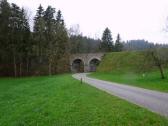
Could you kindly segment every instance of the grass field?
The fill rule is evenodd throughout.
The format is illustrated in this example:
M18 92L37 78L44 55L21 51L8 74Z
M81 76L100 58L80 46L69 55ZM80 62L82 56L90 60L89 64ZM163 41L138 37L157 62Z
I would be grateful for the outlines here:
M71 75L57 75L59 76L43 77L35 77L15 79L9 78L1 78L0 81L0 126L99 126L97 125L104 126L168 126L168 119L160 116L147 110L110 95L102 91L96 89L86 84L80 84L80 82L72 78Z
M145 75L141 74L138 74L129 72L129 73L112 72L96 72L98 73L93 73L90 75L89 76L103 80L107 80L108 81L120 83L130 85L144 88L149 89L161 91L166 92L168 92L168 77L164 79L161 79L160 77L160 73L158 72L150 72L143 74ZM164 72L166 73L167 76L168 74L168 72Z

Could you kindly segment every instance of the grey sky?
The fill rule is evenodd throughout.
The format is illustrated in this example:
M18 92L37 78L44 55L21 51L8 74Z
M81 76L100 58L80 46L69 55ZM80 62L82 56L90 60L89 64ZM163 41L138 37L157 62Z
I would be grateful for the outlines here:
M168 33L165 33L163 29L164 29L166 22L166 18L168 15L168 0L8 0L9 2L13 2L19 5L19 6L24 7L30 11L32 16L33 17L40 3L45 8L50 5L56 8L56 10L60 9L63 14L67 28L68 28L72 25L79 24L80 30L84 35L96 38L101 38L102 33L106 26L111 29L114 40L117 33L120 33L123 40L138 39L145 39L154 42L164 43L168 43Z

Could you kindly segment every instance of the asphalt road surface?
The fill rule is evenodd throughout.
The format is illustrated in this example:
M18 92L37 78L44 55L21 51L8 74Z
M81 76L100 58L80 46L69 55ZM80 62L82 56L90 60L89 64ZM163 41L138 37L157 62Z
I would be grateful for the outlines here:
M82 78L82 81L101 90L105 91L113 95L117 96L130 102L140 106L146 108L151 111L155 112L161 115L166 116L168 117L168 93L164 93L141 88L125 85L115 83L101 80L92 78L85 76L88 74L86 73L80 73L72 75L75 79L81 80Z

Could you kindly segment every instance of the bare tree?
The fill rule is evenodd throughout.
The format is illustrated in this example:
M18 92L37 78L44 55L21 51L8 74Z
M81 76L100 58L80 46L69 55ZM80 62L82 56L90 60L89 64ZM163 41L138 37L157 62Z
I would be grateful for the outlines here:
M152 48L154 49L150 49L146 51L146 58L148 59L148 63L149 62L154 66L155 66L159 69L161 77L161 79L164 79L165 77L164 71L164 67L168 62L168 54L167 56L168 52L168 49L160 48Z
M83 34L80 32L80 28L79 24L75 24L75 25L70 26L69 31L68 30L69 36L75 35L76 36Z

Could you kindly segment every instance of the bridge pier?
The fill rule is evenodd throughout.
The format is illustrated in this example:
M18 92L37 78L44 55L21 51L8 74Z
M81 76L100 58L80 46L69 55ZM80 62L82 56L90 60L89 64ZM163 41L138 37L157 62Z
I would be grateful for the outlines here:
M70 62L71 72L75 73L82 72L87 72L94 71L96 70L96 66L98 64L95 64L95 66L93 66L95 61L95 60L100 62L102 58L104 55L104 53L88 53L86 54L74 54L70 56Z
M89 72L89 66L90 65L86 64L84 66L84 72Z

